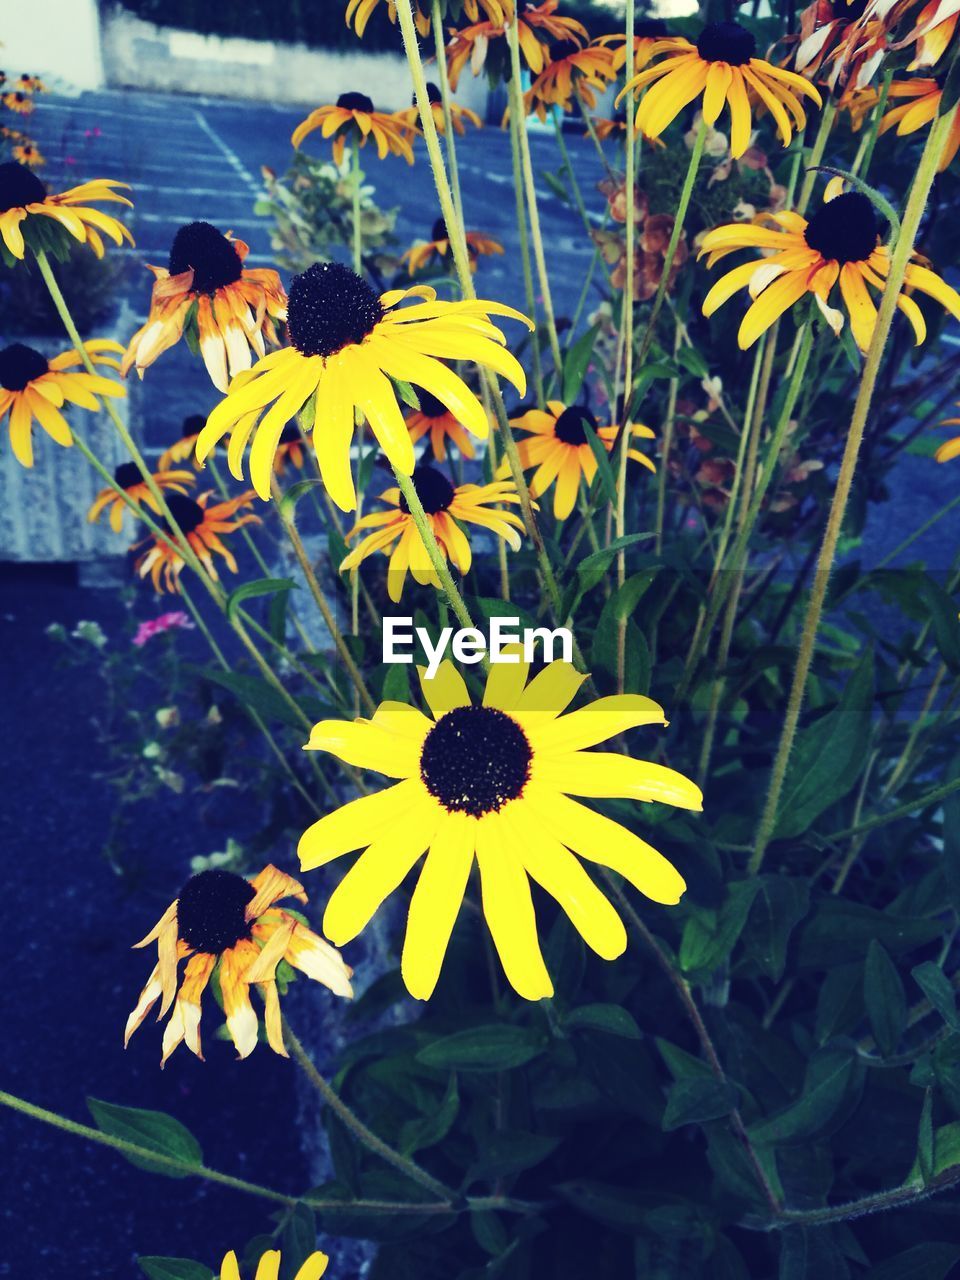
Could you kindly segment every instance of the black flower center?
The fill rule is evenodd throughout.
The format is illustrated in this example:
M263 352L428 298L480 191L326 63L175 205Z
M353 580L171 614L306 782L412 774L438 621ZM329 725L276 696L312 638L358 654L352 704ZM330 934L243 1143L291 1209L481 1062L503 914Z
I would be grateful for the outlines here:
M348 92L340 95L337 100L336 107L351 111L370 113L374 111L373 101L367 96L358 92Z
M565 409L556 420L554 430L556 437L566 444L576 446L587 444L588 440L584 427L585 422L592 430L597 431L597 423L595 417L585 406L575 405Z
M635 22L635 36L644 39L657 39L667 37L669 33L665 22L661 19L647 18Z
M315 264L293 279L289 292L288 311L288 331L292 344L303 355L328 357L350 344L358 344L371 333L385 313L373 288L347 267L337 262Z
M181 429L183 437L188 437L196 435L203 429L206 421L206 416L199 414L193 414L186 417L183 421Z
M245 914L246 908L255 895L254 887L240 875L220 869L210 869L195 875L186 883L179 896L177 911L178 935L195 951L217 955L232 947L239 941L250 936L250 927Z
M0 386L6 390L18 392L24 390L28 384L50 371L47 359L34 349L21 343L14 343L0 350Z
M433 224L431 232L431 240L435 242L449 240L449 234L444 218L438 218Z
M117 466L114 472L114 480L120 488L127 490L143 482L142 474L136 464L128 461Z
M171 275L178 275L192 268L194 273L192 289L196 292L210 294L239 280L242 274L242 262L234 246L217 228L206 222L199 221L181 227L175 235L170 254L168 267Z
M167 505L174 520L185 535L190 533L202 524L204 519L204 509L192 499L184 495L173 493L166 496ZM160 524L164 532L169 536L173 536L173 532L166 520L161 520Z
M556 62L561 61L574 55L581 52L581 47L576 41L570 40L562 40L553 44L550 51L551 62Z
M871 201L863 193L853 192L840 195L826 203L810 220L804 233L806 243L824 258L841 264L863 261L877 248L879 233L877 213Z
M38 177L27 167L14 161L0 164L0 213L16 208L21 208L30 204L43 202L46 197L46 189Z
M417 393L420 405L420 413L427 418L439 418L445 416L448 412L447 407L438 399L426 390L418 388Z
M454 487L442 472L428 465L415 467L412 477L413 485L426 513L433 516L447 510L454 498ZM409 507L405 498L401 494L400 509L409 515Z
M428 99L431 104L440 104L442 101L442 96L439 88L434 82L427 82L427 89ZM416 97L414 97L411 104L416 105Z
M737 23L729 22L720 22L707 25L701 33L697 41L697 52L703 60L711 62L724 62L734 66L739 66L748 62L756 54L756 40L752 33Z
M518 723L510 716L496 708L464 706L445 713L425 737L420 763L421 775L427 789L447 810L465 812L475 817L498 811L503 805L520 796L529 777L532 752L526 736Z

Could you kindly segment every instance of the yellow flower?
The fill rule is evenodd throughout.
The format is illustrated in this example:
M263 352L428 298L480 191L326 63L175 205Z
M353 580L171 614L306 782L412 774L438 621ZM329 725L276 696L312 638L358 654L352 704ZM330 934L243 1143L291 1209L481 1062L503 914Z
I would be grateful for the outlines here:
M486 485L465 484L455 487L437 468L422 464L413 471L412 480L440 549L463 575L469 571L472 561L470 542L460 523L488 529L506 541L514 551L519 550L523 522L516 514L491 504L520 503L513 481L497 481ZM348 543L362 531L372 530L340 564L340 573L354 568L370 555L382 550L390 556L387 580L389 597L395 603L400 601L408 570L420 585L431 584L439 589L441 583L399 488L391 488L380 494L380 500L391 507L390 511L371 513L362 517L345 536Z
M30 168L36 168L45 165L46 161L42 154L35 144L25 141L16 143L10 151L15 161Z
M556 106L565 111L571 108L575 93L591 111L596 107L595 89L603 93L616 75L613 54L605 47L596 44L582 50L576 42L571 41L551 51L551 59L544 69L534 80L530 88L524 95L524 107L527 114L534 113L545 122L551 109Z
M635 73L643 69L653 56L656 42L670 36L666 23L662 19L647 18L636 21L634 29L634 67ZM626 61L626 35L618 33L599 37L592 43L596 46L608 48L612 54L614 71L619 73L624 68Z
M283 1042L276 970L282 960L343 997L352 997L351 971L336 951L293 914L276 905L282 898L293 897L305 904L307 898L300 883L270 864L251 880L222 869L205 870L191 877L156 925L135 947L144 948L156 941L159 960L126 1023L125 1046L159 998L161 1019L173 1009L163 1035L161 1066L182 1041L201 1060L200 1027L202 995L216 970L228 1031L241 1059L247 1057L258 1044L258 1019L250 998L250 988L256 984L265 1006L264 1024L270 1048L287 1057ZM177 969L184 958L188 960L181 979Z
M158 505L136 463L129 462L118 465L114 472L114 479L130 499L138 505L145 503L155 514L159 514ZM107 487L99 492L88 512L87 519L91 523L97 521L105 509L110 508L109 522L112 530L119 535L128 506L114 488ZM186 495L188 487L195 482L194 472L179 470L167 471L162 468L152 477L159 490Z
M608 453L612 448L619 429L614 425L599 427L593 413L583 405L565 406L561 401L548 401L546 411L534 409L511 421L512 426L531 433L532 438L519 442L518 450L523 468L537 467L529 483L532 497L541 497L555 482L553 510L557 520L565 520L572 513L582 479L589 486L597 472L597 460L584 429L584 423L588 424ZM631 437L651 439L655 433L643 424L630 424ZM651 460L637 450L630 448L627 456L654 472L655 467ZM506 474L504 460L497 474Z
M298 125L291 137L292 146L299 148L305 137L319 128L325 140L333 136L333 157L337 164L342 163L345 147L348 140L357 146L364 146L368 138L372 137L377 147L378 157L383 160L390 153L403 157L409 164L413 165L413 153L408 134L419 131L405 122L401 113L387 113L376 111L370 98L362 93L349 92L339 95L336 105L325 105L314 110Z
M430 447L434 458L441 463L447 459L447 438L454 442L462 455L472 459L475 455L475 450L468 434L455 416L435 397L421 390L419 394L420 409L407 416L406 424L413 443L417 443L426 436L430 436Z
M298 1270L293 1280L319 1280L325 1274L329 1261L328 1256L318 1251L311 1254ZM279 1280L281 1259L280 1251L271 1250L263 1254L260 1258L254 1280ZM239 1265L235 1252L231 1251L223 1259L219 1280L241 1280Z
M125 375L135 364L139 375L186 333L194 336L212 383L221 391L227 390L228 378L251 367L251 349L261 356L265 353L265 339L276 347L278 341L273 321L286 319L286 296L277 272L269 268L247 269L244 265L249 246L203 221L182 226L174 237L167 268L148 266L155 278L147 321L132 337L121 367Z
M3 106L17 114L28 115L34 111L35 105L28 92L18 90L6 92L1 99Z
M481 119L475 111L451 101L450 111L454 132L460 136L464 136L466 132L464 121L468 121L478 128L483 128ZM427 82L428 97L435 125L440 135L445 135L446 122L443 111L441 90L434 82ZM414 97L411 107L396 113L396 117L413 133L419 133L419 111Z
M490 21L504 25L513 19L513 0L459 0L444 0L441 7L445 12L455 7L462 10L470 22L477 22L481 9ZM362 38L369 18L380 0L348 0L346 11L346 21L348 26L353 23L356 34ZM423 38L430 33L431 19L421 6L421 0L413 0L414 20L418 32ZM388 0L388 15L391 22L396 23L397 19L395 0Z
M450 251L450 241L445 221L441 218L435 221L429 241L419 242L406 251L401 257L400 262L408 262L408 272L411 277L425 267L433 255L443 259ZM504 254L504 247L491 237L478 232L469 231L465 234L470 270L475 273L478 256Z
M162 471L173 469L175 463L191 461L198 467L195 457L196 441L206 421L205 415L193 414L184 418L181 427L181 436L159 456L158 469Z
M479 868L483 912L509 982L522 997L537 1001L554 991L540 951L530 879L556 899L591 948L607 960L618 957L627 945L622 920L575 856L610 868L654 901L675 905L686 888L682 877L663 856L626 828L570 797L649 800L699 811L703 797L694 783L666 766L588 748L637 726L665 723L662 709L649 698L633 695L608 696L563 716L585 678L564 661L551 662L528 684L529 665L514 651L515 661L492 664L481 706L473 706L464 680L450 661L443 662L433 680L420 671L420 684L433 718L406 704L383 702L371 720L326 721L314 726L307 749L328 751L351 765L399 780L388 788L356 799L310 826L298 844L302 868L309 871L356 849L364 850L332 894L324 915L323 930L338 946L354 938L426 853L410 905L402 957L403 979L412 996L428 1000L434 989L475 860Z
M358 411L366 418L389 462L409 476L414 468L414 451L391 378L408 382L435 394L471 433L485 439L490 425L480 400L443 360L469 360L496 371L519 388L526 386L523 368L504 347L504 335L489 321L490 314L508 316L531 325L519 312L502 304L480 300L437 302L435 291L424 286L378 294L358 276L340 263L318 263L292 280L287 320L291 347L267 355L250 372L235 378L225 399L212 411L196 445L200 462L229 431L228 464L234 476L242 479L242 456L251 436L250 475L255 491L267 499L274 456L283 428L313 396L312 439L324 483L333 501L345 511L357 504L349 453ZM401 302L420 299L405 308Z
M292 1280L319 1280L325 1274L329 1261L328 1256L318 1251L311 1254L301 1266ZM272 1250L263 1254L260 1258L254 1280L279 1280L281 1255L279 1251ZM223 1259L219 1280L241 1280L238 1262L235 1252L231 1251Z
M208 492L195 499L174 493L166 496L166 503L174 520L210 576L216 580L218 575L213 561L213 552L222 557L231 572L237 573L237 563L231 551L222 541L220 535L233 532L242 525L260 520L250 513L237 517L237 512L251 504L254 496L251 491L209 507L212 494ZM136 561L135 568L142 579L149 574L156 592L175 592L185 561L180 551L154 534L147 541L147 549ZM163 519L160 527L172 538L174 532Z
M587 30L577 19L556 15L559 0L543 0L539 5L527 1L516 14L518 42L522 56L534 75L539 75L550 60L549 40L570 41L583 46L588 40ZM484 69L491 42L506 37L506 22L493 18L455 31L446 50L450 86L456 90L460 75L468 62L475 77Z
M650 55L669 54L634 77L618 96L618 103L629 90L645 90L635 114L635 127L647 137L657 138L689 104L702 95L701 108L704 120L712 127L727 104L731 116L730 149L734 159L743 155L750 145L752 128L751 93L766 107L775 121L782 145L789 146L795 128L802 131L807 121L798 95L806 96L821 106L820 92L803 77L756 57L756 40L752 33L737 23L724 22L707 25L694 45L683 37L669 37L656 41Z
M97 396L123 397L126 390L111 378L91 374L75 367L82 364L80 354L72 349L50 360L32 348L20 343L14 343L0 350L0 424L9 413L10 444L16 458L25 468L33 467L32 427L35 420L54 441L64 447L73 446L73 435L60 410L66 401L95 412L101 407ZM93 364L118 367L117 362L104 352L123 352L119 344L106 339L90 341L83 344Z
M937 462L942 463L949 461L960 455L960 435L945 442L938 447L934 455ZM951 417L943 420L939 426L960 426L960 417Z
M132 201L116 193L115 188L128 187L124 183L108 179L100 179L85 183L61 193L49 195L40 179L24 165L12 161L0 164L0 236L6 249L14 258L22 260L25 254L24 230L31 231L30 220L42 217L56 222L79 242L90 246L98 257L103 257L104 247L100 232L106 233L119 246L125 238L132 246L134 240L127 228L116 219L90 206L87 202L118 202L132 207Z
M916 56L907 69L912 71L934 66L946 51L953 37L960 14L954 0L930 0L922 9L913 28L902 41L895 44L893 48L900 48L912 43L916 43Z
M896 125L897 136L904 136L914 132L933 122L938 116L943 90L939 82L932 78L917 78L907 81L890 83L889 99L907 99L883 115L879 132L883 134ZM938 167L941 173L951 164L960 148L960 107L954 106L951 127L946 146Z
M754 261L738 266L716 282L704 301L703 311L708 317L743 287L753 300L739 327L738 344L745 351L785 312L810 294L837 335L841 329L844 315L829 305L830 293L838 282L856 344L862 352L869 348L878 314L867 285L882 293L890 264L889 248L880 245L876 210L870 200L860 192L842 193L842 178L828 183L823 207L808 221L794 211L767 215L773 225L727 224L705 234L700 253L708 253L708 267L729 254L748 247L772 252L760 262ZM905 285L932 297L960 320L960 295L935 273L915 260L906 267ZM918 346L925 338L926 326L917 303L904 292L896 303L912 325Z

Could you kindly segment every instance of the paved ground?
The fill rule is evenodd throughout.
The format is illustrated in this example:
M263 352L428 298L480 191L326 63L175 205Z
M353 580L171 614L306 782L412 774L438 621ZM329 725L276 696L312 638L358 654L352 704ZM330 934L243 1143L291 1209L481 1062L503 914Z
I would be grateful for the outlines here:
M210 1164L289 1188L304 1184L304 1159L288 1137L293 1121L287 1067L263 1051L231 1074L229 1091L215 1074L183 1056L158 1073L156 1036L149 1030L125 1057L118 1039L143 966L130 962L128 943L166 895L174 864L178 880L195 848L185 842L186 831L160 812L144 824L141 850L147 889L132 897L98 855L113 797L97 773L106 764L90 733L101 692L56 665L57 651L43 636L48 622L94 617L115 628L123 608L111 592L81 592L36 576L30 583L19 575L0 579L0 686L11 726L2 737L0 815L6 837L5 944L13 963L7 985L4 1086L81 1119L91 1082L108 1099L171 1110L206 1135ZM53 170L74 156L76 177L109 176L132 182L137 205L132 220L138 247L131 252L125 299L137 317L145 314L150 278L142 262L165 263L176 227L199 217L233 229L251 244L254 264L270 263L267 228L252 212L261 164L284 170L298 112L205 99L165 98L132 92L87 94L72 100L46 99L32 122ZM6 1178L0 1217L0 1277L108 1280L135 1275L135 1251L210 1257L250 1232L252 1206L234 1195L156 1179L69 1138L1 1112L2 1149L17 1153L15 1176ZM505 135L489 128L461 144L464 196L470 226L496 235L508 248L507 258L481 265L481 292L520 305L509 147ZM208 411L216 399L200 367L180 347L151 368L134 404L152 451L174 439L185 414ZM954 473L922 459L904 458L898 470L894 498L871 517L870 558L878 558L954 494ZM412 172L396 159L366 166L384 204L402 204L398 233L404 244L426 234L437 213L423 153ZM542 213L559 313L573 311L588 261L576 215L543 190ZM916 548L933 564L946 565L954 554L960 522L946 522ZM591 192L600 170L588 141L569 137L585 192ZM559 167L554 140L533 138L537 167Z

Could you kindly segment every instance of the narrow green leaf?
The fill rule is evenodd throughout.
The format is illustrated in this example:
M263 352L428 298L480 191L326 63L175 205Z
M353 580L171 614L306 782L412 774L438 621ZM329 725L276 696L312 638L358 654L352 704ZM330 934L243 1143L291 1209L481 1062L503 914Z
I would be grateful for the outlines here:
M314 479L308 478L296 482L285 492L279 503L280 514L282 519L288 519L292 517L296 505L303 496L311 489L323 483L319 478Z
M437 1040L423 1048L417 1055L417 1060L430 1067L454 1070L477 1071L495 1071L506 1070L526 1064L541 1054L545 1047L543 1039L531 1030L525 1028L493 1024L488 1026L468 1028Z
M749 1135L757 1144L805 1142L827 1129L862 1083L863 1070L852 1050L845 1047L830 1047L816 1052L809 1062L801 1096L777 1114L752 1126Z
M150 1280L213 1280L213 1275L210 1269L197 1262L185 1258L153 1256L142 1256L137 1259L138 1266Z
M747 955L756 962L765 975L776 982L782 978L786 964L787 948L793 930L806 914L809 906L809 884L804 878L777 875L765 875L760 878L758 890L750 911L749 926L744 935Z
M712 1121L729 1115L737 1104L737 1092L734 1086L712 1077L692 1077L678 1081L670 1089L662 1121L663 1131L671 1131L688 1124Z
M203 1162L201 1148L191 1133L176 1119L162 1112L122 1106L87 1097L87 1104L97 1126L103 1132L149 1151L173 1158L185 1165L200 1168ZM147 1158L125 1154L125 1158L138 1167L173 1177L189 1177L189 1167L181 1173L165 1165L159 1165Z
M866 1280L946 1280L960 1260L960 1244L934 1241L925 1241L884 1260L870 1270Z
M864 975L864 999L869 1021L880 1052L885 1056L893 1055L906 1025L907 1005L903 985L898 972L889 955L880 942L875 939L870 943L867 953Z
M730 882L727 891L727 897L717 913L700 912L689 916L684 928L679 953L680 968L686 972L711 971L726 961L744 928L755 896L759 889L759 881L755 879Z
M926 1088L924 1095L924 1100L922 1108L918 1134L917 1160L924 1182L928 1183L933 1174L934 1153L934 1140L932 1119L933 1101L933 1092L932 1088Z
M582 427L598 466L597 477L608 502L615 506L617 501L617 484L610 461L610 455L607 449L588 422L582 421Z
M245 583L231 591L225 602L225 611L229 622L235 621L237 608L245 601L274 593L287 593L298 585L291 578L259 578Z
M599 325L593 325L565 352L563 364L562 400L565 405L573 405L577 399L589 364L591 359L599 330Z
M584 557L576 566L578 572L598 570L605 570L611 563L620 550L637 543L655 537L654 532L642 532L623 536L613 540L609 545ZM644 571L651 575L651 581L659 570L652 568Z
M954 987L939 965L932 961L928 961L911 969L911 975L921 988L933 1007L941 1016L946 1024L954 1031L960 1030L960 1019L957 1014Z
M582 1030L598 1030L631 1039L641 1039L641 1031L632 1015L625 1009L618 1005L598 1003L582 1006L573 1010L564 1020L566 1027Z

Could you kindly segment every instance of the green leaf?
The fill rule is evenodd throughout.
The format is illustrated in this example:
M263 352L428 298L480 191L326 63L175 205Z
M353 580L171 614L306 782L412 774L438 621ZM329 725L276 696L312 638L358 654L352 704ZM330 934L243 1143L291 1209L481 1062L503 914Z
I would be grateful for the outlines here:
M759 889L759 881L754 879L731 882L728 886L726 899L717 913L700 911L689 916L684 927L679 953L680 968L686 972L714 970L727 960L745 925L755 896Z
M103 1132L147 1150L175 1159L186 1166L202 1167L203 1160L201 1148L191 1133L176 1119L162 1112L120 1106L89 1097L87 1104L97 1126ZM168 1166L151 1161L147 1158L123 1152L124 1157L138 1167L173 1177L185 1177L190 1175L190 1167L181 1172Z
M477 1179L493 1179L515 1175L540 1164L554 1152L561 1142L559 1135L542 1134L512 1129L498 1133L486 1135L480 1145L481 1154L469 1169L468 1182Z
M827 1129L862 1083L863 1069L852 1050L845 1047L828 1047L815 1053L809 1061L801 1097L775 1115L752 1126L750 1130L751 1139L758 1144L771 1144L805 1142Z
M960 1122L951 1122L935 1130L933 1136L933 1147L930 1178L935 1178L960 1164ZM915 1186L926 1185L918 1157L906 1179L906 1185Z
M923 991L932 1006L941 1016L946 1024L954 1031L960 1030L960 1019L957 1015L955 993L955 989L938 964L932 961L928 961L911 969L911 975Z
M709 376L709 367L699 351L690 346L681 346L676 353L676 359L678 363L695 377L702 379Z
M917 594L928 610L934 638L943 661L953 673L960 672L960 627L957 604L951 595L929 575L924 575L917 585Z
M858 781L867 758L872 715L874 678L872 652L867 650L848 680L837 706L797 734L796 743L785 780L775 834L779 838L797 837L807 831L817 818L850 791Z
M381 700L386 701L395 701L409 704L411 700L408 666L403 664L393 663L388 668L382 685Z
M526 1064L541 1054L546 1046L541 1036L526 1028L493 1024L488 1026L468 1028L439 1039L417 1052L417 1060L430 1067L453 1070L478 1071L495 1071L506 1070Z
M883 1260L868 1273L867 1280L945 1280L960 1259L960 1244L944 1242L925 1241Z
M597 477L608 502L615 506L617 501L617 484L610 461L610 455L604 443L602 443L594 430L587 421L582 421L582 427L598 466Z
M414 387L407 381L397 378L392 377L391 380L402 400L409 406L414 409L419 411L421 407L419 397Z
M880 1052L886 1057L894 1053L906 1025L907 1007L904 989L898 971L881 943L874 939L870 943L867 953L864 976L864 999L869 1021Z
M231 623L235 620L238 607L246 600L276 593L288 593L297 586L296 582L289 578L260 578L245 583L231 591L225 602L225 611L227 618Z
M450 1074L444 1098L427 1115L404 1123L400 1131L399 1142L400 1150L406 1155L410 1155L418 1151L437 1144L447 1136L459 1112L460 1100L456 1074Z
M613 540L609 545L588 555L578 562L576 567L578 572L586 571L605 570L612 562L619 550L656 536L653 532L642 532L623 536ZM651 569L645 571L652 581L658 570Z
M577 399L593 352L600 325L593 325L566 351L563 361L562 400L565 405L573 405Z
M960 909L960 791L954 791L943 800L943 868L951 903L955 909ZM960 776L960 752L951 759L944 781L952 781Z
M321 479L308 478L296 482L287 489L280 501L279 506L281 518L285 520L291 518L296 505L304 494L314 487L323 483Z
M692 1077L678 1081L670 1089L662 1121L663 1131L671 1131L691 1123L702 1123L722 1118L730 1114L737 1105L737 1090L731 1085L712 1076L700 1078Z
M745 934L746 953L755 961L766 976L775 981L780 981L785 969L787 948L792 931L806 914L809 907L809 885L805 879L778 875L765 875L760 878L759 887L751 908L748 928Z
M594 672L603 670L612 680L618 676L618 648L621 623L626 619L624 650L624 692L645 694L649 687L651 671L651 658L645 637L630 617L653 579L649 571L644 571L631 577L607 599L596 626L591 651L591 665Z
M582 1006L573 1010L564 1020L566 1027L582 1030L597 1030L630 1039L640 1039L642 1034L633 1016L625 1009L618 1005L598 1003Z
M204 668L203 673L204 678L228 690L243 703L265 719L278 721L303 732L304 724L293 710L274 688L258 677L240 675L230 672Z
M137 1259L139 1267L150 1280L214 1280L210 1269L197 1262L185 1258L150 1256L142 1256Z
M937 920L914 916L902 916L890 911L883 911L830 895L823 900L803 930L798 960L800 968L830 969L847 961L864 959L870 942L877 939L892 954L908 952L942 936L942 925Z
M850 1274L848 1265L834 1238L832 1230L829 1226L815 1227L791 1227L781 1233L778 1280L847 1280Z
M928 1183L932 1176L934 1157L934 1140L932 1119L933 1103L933 1091L930 1087L925 1090L918 1133L917 1160L924 1182Z

